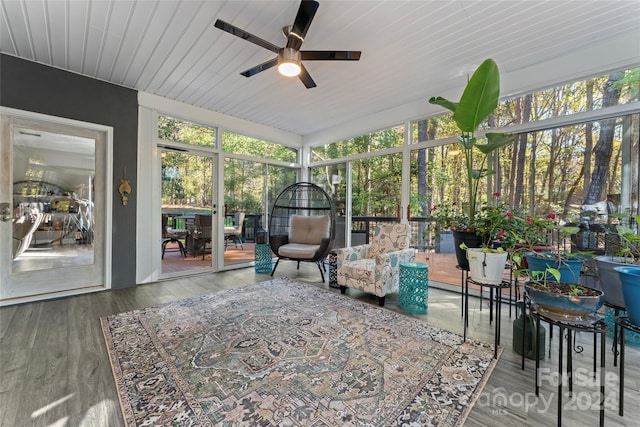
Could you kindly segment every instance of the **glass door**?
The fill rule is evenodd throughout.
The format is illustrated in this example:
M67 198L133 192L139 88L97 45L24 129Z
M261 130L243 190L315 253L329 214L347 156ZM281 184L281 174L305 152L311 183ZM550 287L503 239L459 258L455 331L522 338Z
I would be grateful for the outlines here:
M0 179L2 220L0 228L0 303L14 303L26 298L37 299L82 292L92 288L105 287L104 228L106 136L104 132L30 119L3 116L2 121L1 168L3 172Z
M162 226L161 241L161 271L163 275L189 273L197 270L211 269L215 253L215 218L217 211L213 195L213 156L190 153L183 149L175 149L164 147L161 152L161 222Z
M321 187L332 197L332 201L336 212L336 224L335 239L333 244L333 248L342 248L348 245L346 238L347 220L346 214L347 210L347 163L340 163L323 166L310 168L311 181Z

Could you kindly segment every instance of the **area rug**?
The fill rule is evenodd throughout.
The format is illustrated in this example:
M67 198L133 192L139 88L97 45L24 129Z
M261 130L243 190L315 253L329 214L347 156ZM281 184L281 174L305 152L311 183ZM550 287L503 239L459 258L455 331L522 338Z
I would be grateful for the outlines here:
M320 288L284 278L110 316L101 321L126 426L167 425L194 426L398 426L462 425L496 363L491 345L469 340L465 344L460 336L434 327L423 321Z

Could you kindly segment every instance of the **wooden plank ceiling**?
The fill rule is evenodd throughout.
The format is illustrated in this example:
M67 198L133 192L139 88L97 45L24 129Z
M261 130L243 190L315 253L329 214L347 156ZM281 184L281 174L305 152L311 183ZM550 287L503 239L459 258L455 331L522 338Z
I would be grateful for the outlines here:
M336 127L346 122L411 103L428 99L463 86L467 75L485 58L494 57L507 81L509 94L528 89L528 82L511 81L509 75L575 52L589 53L590 45L626 34L637 34L640 27L640 1L587 1L322 1L303 45L303 50L362 50L360 62L308 62L304 64L319 87L308 89L297 79L280 76L274 68L246 79L240 72L274 57L274 53L215 28L212 24L219 18L279 46L284 44L281 28L293 22L299 5L298 1L241 1L103 0L29 1L1 0L0 51L9 54L295 133L304 136ZM553 69L544 69L545 81L563 78ZM594 69L609 67L593 56ZM579 76L579 69L569 71Z

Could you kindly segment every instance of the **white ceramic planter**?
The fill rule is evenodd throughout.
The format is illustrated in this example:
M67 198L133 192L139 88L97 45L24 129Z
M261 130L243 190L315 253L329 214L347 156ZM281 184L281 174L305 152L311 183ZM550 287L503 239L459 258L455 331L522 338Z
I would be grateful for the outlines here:
M470 277L476 282L486 284L491 284L496 285L502 282L508 254L505 252L493 252L487 251L481 248L467 248L467 257L469 264Z

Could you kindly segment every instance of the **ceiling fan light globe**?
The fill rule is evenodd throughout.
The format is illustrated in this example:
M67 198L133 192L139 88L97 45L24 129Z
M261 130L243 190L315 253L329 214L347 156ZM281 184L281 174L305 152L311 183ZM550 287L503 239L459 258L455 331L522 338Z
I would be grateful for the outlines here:
M278 71L283 75L289 77L294 77L299 75L301 71L301 69L299 65L293 62L282 62L284 63L280 63L278 67Z
M297 76L301 73L300 58L300 52L292 48L281 48L278 53L278 70L282 75L292 77Z

